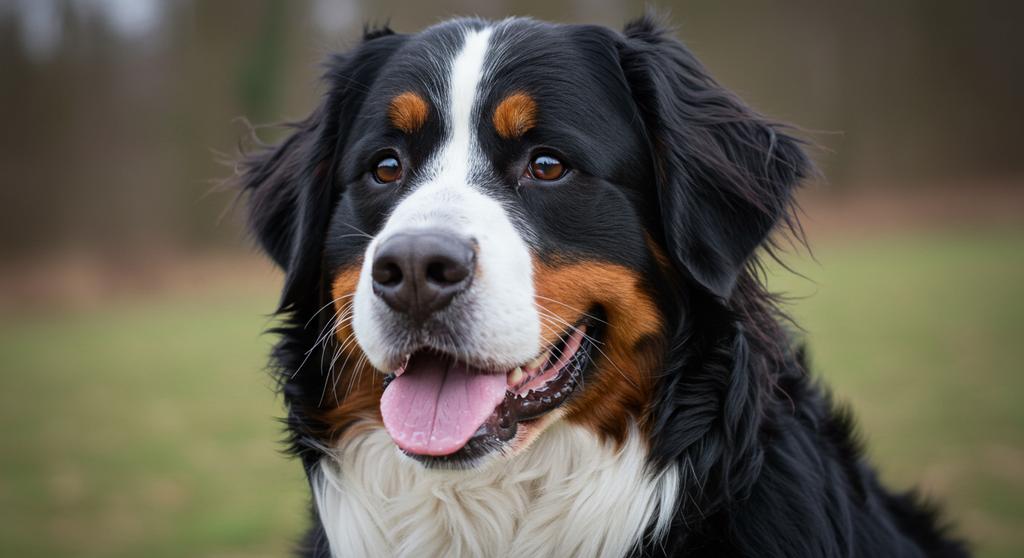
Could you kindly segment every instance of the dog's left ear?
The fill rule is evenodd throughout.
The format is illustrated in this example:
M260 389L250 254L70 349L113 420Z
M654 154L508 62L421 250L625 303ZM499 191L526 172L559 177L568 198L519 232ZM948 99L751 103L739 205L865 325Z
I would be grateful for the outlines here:
M619 50L620 61L642 119L653 151L665 245L674 263L706 289L727 301L748 259L790 208L794 188L812 167L798 140L784 133L779 126L762 118L726 89L716 83L688 49L648 16L626 26Z

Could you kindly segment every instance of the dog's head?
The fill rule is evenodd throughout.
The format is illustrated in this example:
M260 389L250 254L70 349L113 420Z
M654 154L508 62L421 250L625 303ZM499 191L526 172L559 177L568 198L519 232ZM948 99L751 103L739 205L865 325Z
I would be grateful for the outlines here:
M727 306L747 260L787 209L791 191L809 165L796 141L763 119L712 80L687 49L646 18L620 33L594 26L557 25L514 19L495 23L473 20L450 21L411 36L371 31L357 48L329 60L323 103L279 145L249 157L242 178L251 195L251 222L263 247L287 273L282 305L296 323L320 320L325 354L305 370L285 370L307 389L293 391L290 403L313 415L335 439L382 423L400 449L425 463L470 466L484 456L521 452L554 421L568 420L620 441L634 424L644 428L660 381L658 368L672 334L694 296Z

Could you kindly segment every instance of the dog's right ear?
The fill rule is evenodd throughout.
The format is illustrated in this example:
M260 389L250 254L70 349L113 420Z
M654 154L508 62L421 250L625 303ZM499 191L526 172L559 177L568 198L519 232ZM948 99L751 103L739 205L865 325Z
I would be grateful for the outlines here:
M370 86L378 73L405 38L385 28L367 31L361 44L350 52L333 56L328 60L324 80L328 89L320 105L305 120L291 125L292 133L279 143L246 155L239 167L239 184L249 196L248 213L250 227L263 248L286 273L282 308L291 306L308 297L316 297L325 234L331 211L342 194L335 183L336 166L347 139L347 134Z
M791 134L788 128L761 117L732 93L717 83L685 46L651 15L626 25L619 49L623 73L631 88L643 126L651 142L666 251L674 263L710 293L727 302L748 261L778 223L789 219L796 187L814 169L801 140Z

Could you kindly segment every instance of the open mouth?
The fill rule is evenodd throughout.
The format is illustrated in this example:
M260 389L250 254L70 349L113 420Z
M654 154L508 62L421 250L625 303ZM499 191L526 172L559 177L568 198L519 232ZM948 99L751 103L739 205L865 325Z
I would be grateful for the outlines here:
M404 365L386 379L386 388L381 401L381 411L386 429L398 447L408 455L428 464L457 466L501 448L515 437L519 428L539 419L565 403L578 387L589 364L594 341L593 325L582 322L565 331L559 340L531 362L510 370L488 370L471 366L449 354L431 349L422 349L410 355Z

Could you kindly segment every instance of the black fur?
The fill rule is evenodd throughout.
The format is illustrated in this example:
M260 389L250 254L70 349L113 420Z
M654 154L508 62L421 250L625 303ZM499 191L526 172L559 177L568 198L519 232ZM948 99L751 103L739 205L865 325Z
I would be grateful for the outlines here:
M758 281L756 252L780 223L792 226L792 192L812 168L799 142L783 127L761 117L713 80L691 53L649 17L628 25L622 34L591 26L562 26L523 21L513 33L495 38L510 45L506 69L491 79L484 105L492 107L509 92L522 88L543 101L547 116L522 142L503 142L481 120L480 141L500 172L481 181L539 236L531 247L542 256L598 258L644 271L659 299L668 325L668 350L657 380L650 458L652 467L678 466L684 481L670 534L634 549L637 556L767 556L792 557L965 556L965 546L948 536L934 511L912 494L894 495L882 487L860 451L850 415L809 377L805 362L773 300ZM289 411L287 421L291 449L309 471L323 455L328 425L318 423L314 410L325 404L324 347L315 348L331 273L358 255L401 193L382 192L365 181L367 159L384 145L399 145L412 170L429 155L445 124L433 118L411 141L381 127L386 101L395 92L412 89L444 95L442 80L422 71L428 58L451 48L454 28L449 23L410 37L386 29L368 30L361 46L328 61L327 93L320 107L279 145L246 158L240 182L250 194L251 225L263 247L287 273L280 309L283 322L274 358ZM556 188L518 188L519 170L532 145L557 146L578 171ZM328 555L318 520L303 545L306 556ZM670 257L673 270L662 274L644 242L650 236Z

